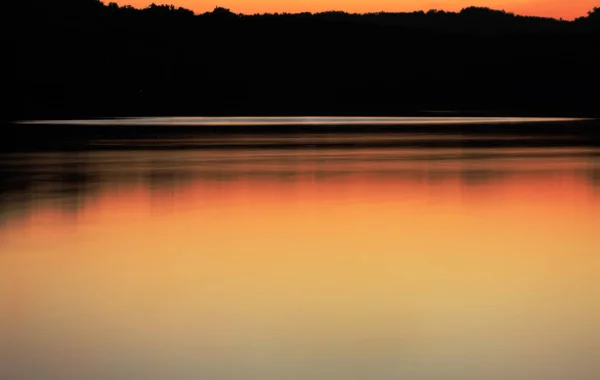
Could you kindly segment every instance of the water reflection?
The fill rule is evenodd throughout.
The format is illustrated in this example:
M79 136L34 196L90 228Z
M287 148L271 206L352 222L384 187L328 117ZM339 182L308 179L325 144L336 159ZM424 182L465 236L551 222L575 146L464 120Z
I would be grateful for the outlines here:
M596 148L431 148L372 148L338 149L304 147L295 150L279 149L239 149L201 150L91 151L83 153L66 153L60 152L5 154L0 162L0 209L3 214L25 207L45 202L76 211L80 202L88 202L99 194L110 190L141 186L152 192L163 190L179 192L199 184L228 182L291 183L319 182L342 181L353 183L367 183L374 180L383 181L401 189L408 183L412 186L443 185L447 183L458 183L462 188L486 183L492 187L501 187L503 182L529 181L536 178L547 179L559 177L578 178L583 186L596 187L599 183L597 173L600 167Z
M219 141L219 149L176 149L190 142L173 140L171 149L127 149L124 141L94 141L100 149L76 152L10 153L0 158L0 378L5 379L399 379L597 379L600 375L597 353L600 346L600 282L600 234L599 162L596 148L581 146L461 146L457 135L454 144L333 147L295 142L295 149L226 147Z

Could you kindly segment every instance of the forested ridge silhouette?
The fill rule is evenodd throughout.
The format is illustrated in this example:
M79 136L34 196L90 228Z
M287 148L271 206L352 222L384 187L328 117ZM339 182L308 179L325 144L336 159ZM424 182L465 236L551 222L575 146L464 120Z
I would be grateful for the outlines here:
M567 115L598 115L600 81L600 8L593 9L587 15L572 21L520 16L491 9L470 7L456 13L432 10L427 12L350 14L342 12L240 15L223 8L197 15L189 10L169 5L152 5L145 9L103 3L97 0L21 0L4 3L1 17L3 118L75 117L155 115L303 115L385 115L404 114L433 109L504 114Z

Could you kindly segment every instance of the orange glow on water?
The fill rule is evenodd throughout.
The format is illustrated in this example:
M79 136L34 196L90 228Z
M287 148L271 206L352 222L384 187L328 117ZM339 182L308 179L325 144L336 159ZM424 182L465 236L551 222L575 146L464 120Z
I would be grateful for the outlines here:
M357 373L367 378L417 378L514 378L544 378L557 379L600 374L594 355L574 355L600 342L599 254L600 190L587 174L597 165L571 149L548 152L551 157L535 158L536 149L506 152L506 158L488 161L465 158L433 161L417 157L407 161L382 159L382 151L365 149L345 155L336 151L268 152L174 152L89 153L84 165L98 184L94 191L68 196L79 200L75 207L43 200L20 215L6 219L0 229L0 365L32 359L48 378L95 378L89 374L131 373L129 378L164 377L279 379L291 374L321 379L345 379ZM161 177L135 162L147 161L169 170ZM169 176L183 166L188 176Z

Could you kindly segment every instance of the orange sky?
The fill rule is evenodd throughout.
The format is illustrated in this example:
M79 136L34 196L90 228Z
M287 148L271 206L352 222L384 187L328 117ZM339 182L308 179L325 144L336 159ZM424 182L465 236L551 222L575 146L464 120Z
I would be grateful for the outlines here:
M305 11L316 12L330 10L341 10L349 12L405 11L439 9L457 11L470 5L501 9L520 14L552 17L570 19L586 15L589 10L598 5L598 0L575 0L568 2L557 0L429 0L425 1L409 0L303 0L288 1L262 0L251 1L243 0L155 0L154 3L170 3L188 8L200 13L211 10L216 6L226 7L237 13L254 14L252 13L297 12ZM154 1L151 0L116 0L120 5L129 4L138 7L145 7Z

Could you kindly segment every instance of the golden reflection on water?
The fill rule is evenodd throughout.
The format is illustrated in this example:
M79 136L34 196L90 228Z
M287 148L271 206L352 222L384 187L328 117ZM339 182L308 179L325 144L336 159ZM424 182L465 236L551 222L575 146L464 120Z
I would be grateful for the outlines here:
M9 179L2 184L0 236L0 379L553 379L600 379L600 176L600 163L591 149L560 148L494 149L306 149L297 150L139 151L17 154L3 158L3 168L23 179L11 188Z

